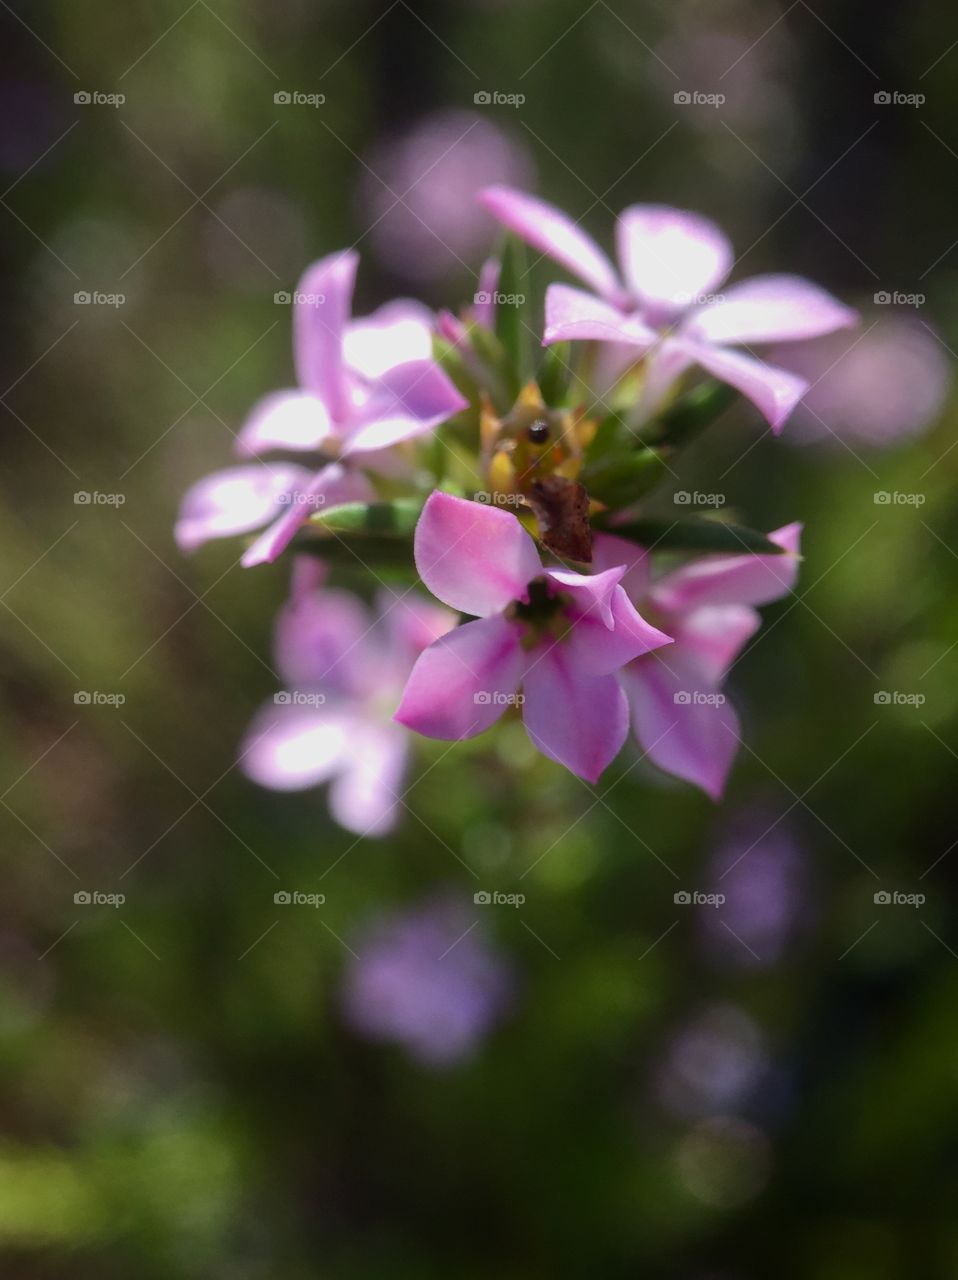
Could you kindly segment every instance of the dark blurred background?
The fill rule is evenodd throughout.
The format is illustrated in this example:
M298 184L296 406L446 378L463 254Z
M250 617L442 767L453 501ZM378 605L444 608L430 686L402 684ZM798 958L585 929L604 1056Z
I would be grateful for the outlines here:
M10 3L2 4L2 505L0 511L3 890L0 912L0 1259L9 1277L361 1278L650 1276L686 1280L876 1280L957 1275L958 941L953 922L958 621L955 408L948 377L958 318L958 21L945 3L485 0L444 5L180 0ZM244 780L233 762L250 714L275 689L269 639L287 568L243 572L226 542L184 561L170 538L180 495L192 480L228 462L235 432L253 399L291 379L290 308L273 301L314 257L355 243L362 252L359 310L406 291L453 308L469 296L495 230L472 196L492 180L525 184L565 208L610 249L615 212L639 200L697 208L727 228L739 254L735 278L774 269L806 273L863 310L857 334L795 354L817 385L780 442L743 406L688 455L684 477L760 528L806 522L799 596L773 607L730 683L747 739L722 806L651 774L629 747L594 790L531 752L517 723L455 750L421 744L402 828L387 841L359 840L328 822L322 792L272 796ZM445 1002L462 1012L491 968L507 991L459 1061L442 1064L362 1033L343 995L391 928L406 932L391 974L414 1020L440 1035ZM448 956L428 951L430 912L451 932ZM526 895L522 906L474 906L477 890ZM274 904L275 892L325 893L323 907ZM721 907L677 904L678 892L724 893ZM556 273L542 261L529 283L537 298ZM475 100L491 94L525 95L520 106Z

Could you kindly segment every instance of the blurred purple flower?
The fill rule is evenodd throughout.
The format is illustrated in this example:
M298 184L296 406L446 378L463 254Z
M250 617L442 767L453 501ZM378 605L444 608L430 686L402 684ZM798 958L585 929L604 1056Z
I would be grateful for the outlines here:
M836 334L778 354L782 362L812 383L795 415L789 436L796 443L856 441L883 448L917 435L934 423L943 406L951 377L948 356L932 330L919 321L896 316L881 317L860 335Z
M498 127L474 112L446 110L428 116L399 138L382 140L367 158L370 170L362 187L362 201L373 223L369 234L381 259L399 275L412 280L434 280L475 261L486 249L493 223L471 197L481 188L493 183L528 184L533 173L525 149L507 137Z
M381 591L374 614L349 592L317 589L322 567L304 558L296 562L292 595L276 621L275 646L277 666L290 687L261 709L251 725L241 751L242 769L255 781L274 790L299 790L330 781L329 808L337 823L363 836L384 835L394 826L401 806L399 797L408 754L408 733L391 720L407 676L418 654L453 625L456 616L412 594Z
M513 987L511 972L502 958L488 945L467 913L451 902L442 901L381 919L354 942L359 955L346 974L342 999L345 1017L356 1032L372 1040L400 1042L414 1060L428 1067L449 1067L470 1057L506 1009Z
M735 967L767 967L779 962L807 919L808 910L806 861L791 831L777 820L777 813L763 809L736 817L713 853L709 875L710 891L725 895L725 903L701 913L706 945L715 958Z

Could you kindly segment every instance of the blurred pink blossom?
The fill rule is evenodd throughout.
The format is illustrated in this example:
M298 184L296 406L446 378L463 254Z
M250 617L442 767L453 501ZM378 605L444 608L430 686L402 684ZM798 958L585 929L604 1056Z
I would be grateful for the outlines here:
M794 833L776 808L763 804L734 815L714 849L709 870L709 890L724 895L725 901L716 908L702 913L700 917L709 953L726 965L742 968L760 968L778 964L793 943L809 917L807 862Z
M795 443L854 441L885 448L920 434L935 422L942 409L951 379L949 357L931 328L914 318L871 314L861 335L835 334L779 354L782 361L812 384L794 417L791 438Z
M408 592L381 591L373 613L351 593L320 588L321 565L303 558L295 563L292 597L278 616L275 635L276 663L288 687L260 710L250 727L240 753L242 768L251 779L274 790L298 790L330 781L329 804L333 817L343 826L362 835L383 835L393 827L402 808L400 798L408 753L409 735L391 719L415 657L454 624L454 615Z
M486 252L494 223L472 198L479 189L495 182L526 184L533 175L527 151L488 119L471 111L447 110L428 116L400 137L381 140L366 159L372 172L362 182L362 202L372 223L370 236L381 259L397 274L409 280L433 280L475 263Z

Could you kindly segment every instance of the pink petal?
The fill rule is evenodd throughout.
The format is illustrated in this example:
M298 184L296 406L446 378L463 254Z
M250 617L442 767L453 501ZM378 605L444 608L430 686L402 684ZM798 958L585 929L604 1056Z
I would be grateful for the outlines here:
M628 708L626 699L614 675L587 676L575 668L568 647L560 643L535 652L523 680L523 720L529 737L538 750L585 780L594 783L620 750L628 733Z
M273 393L261 400L254 408L240 432L235 446L240 456L253 456L271 449L302 450L316 450L331 434L331 422L325 406L317 397L304 392L289 391Z
M410 299L398 299L386 304L367 317L346 324L343 342L343 359L350 369L368 379L376 379L395 366L414 361L429 360L432 354L433 315L424 305Z
M655 313L670 313L691 305L701 296L713 290L727 275L733 259L732 247L726 236L712 221L697 214L659 205L634 205L623 211L617 222L617 248L623 274L633 293Z
M614 267L596 243L567 216L550 204L505 186L492 186L479 193L479 201L502 223L543 253L550 256L593 287L599 294L617 301L622 292Z
M651 557L645 549L634 543L610 534L596 533L593 543L593 571L599 573L607 569L621 566L625 566L625 573L619 581L631 601L637 603L645 598L651 584Z
M455 627L457 619L453 612L406 590L399 592L385 587L377 595L377 606L387 634L390 649L402 658L408 656L409 663L432 643Z
M545 307L545 328L542 345L549 345L558 341L593 340L622 343L646 349L658 341L658 334L643 323L637 314L627 315L609 303L579 289L562 284L553 284L547 288Z
M611 675L633 659L672 642L672 637L643 620L621 586L616 586L612 598L612 626L606 626L594 613L580 617L562 642L568 651L572 668L587 675Z
M740 555L707 555L666 575L653 586L651 597L656 607L668 613L685 613L700 606L732 604L759 605L778 599L795 589L800 562L799 549L802 524L794 523L769 534L770 540L785 549L782 555L759 555L746 552Z
M569 615L577 619L586 616L591 617L608 629L613 626L613 603L615 591L624 573L624 565L619 565L602 572L586 575L570 570L547 569L545 575L554 585L554 594L562 594L570 599Z
M375 496L369 482L359 473L350 471L338 464L330 464L319 471L307 482L286 495L283 512L253 543L240 559L244 568L267 562L272 563L289 544L304 522L317 511L351 501L369 501Z
M293 316L295 357L298 380L301 386L324 401L334 421L341 422L347 417L349 405L348 390L343 363L343 339L350 312L359 255L353 251L333 253L312 265L299 282Z
M293 464L258 464L231 468L211 474L193 485L184 496L174 532L177 543L183 551L190 551L211 539L244 533L259 527L274 516L284 496L309 479L310 471Z
M399 723L426 736L446 740L459 740L473 737L487 729L502 716L520 682L524 661L519 628L500 616L467 623L443 636L422 653L412 670L395 717Z
M404 364L388 369L376 383L360 414L360 424L348 436L343 455L383 449L401 441L423 435L467 407L468 403L441 368L429 359Z
M756 610L747 605L706 605L678 618L672 626L676 647L662 658L667 665L673 665L672 654L680 654L692 660L701 676L701 686L717 688L725 677L729 668L746 643L759 628L761 620Z
M416 528L414 550L416 567L422 581L437 598L454 609L480 617L498 613L513 601L527 599L527 583L542 575L542 565L533 540L513 514L501 509L458 498L441 491L434 491L426 502Z
M726 290L723 300L700 308L690 318L686 331L708 342L743 344L807 339L856 325L859 318L856 312L842 304L823 289L800 277L785 275L768 275L747 280Z
M683 659L677 651L670 650L661 660L653 655L643 659L623 671L620 677L631 707L634 732L645 753L660 768L701 788L714 800L720 799L738 746L739 732L737 717L729 701L716 701L724 696L702 684L694 664Z
M778 432L809 387L807 379L738 352L686 339L674 339L677 345L681 342L689 356L720 380L732 385L755 404L768 421L774 431Z
M278 614L274 636L274 646L277 668L290 687L327 687L355 693L367 685L373 673L369 668L374 658L368 638L371 628L368 610L357 597L346 591L322 590L291 599Z
M283 791L298 790L320 784L338 772L347 758L350 742L355 732L354 716L328 706L283 705L271 703L264 706L254 719L240 751L241 769L249 778L267 788Z
M351 740L345 766L330 786L328 801L330 812L339 825L364 837L384 836L393 828L402 812L400 793L408 755L407 737L404 731L391 723L380 725L364 723Z

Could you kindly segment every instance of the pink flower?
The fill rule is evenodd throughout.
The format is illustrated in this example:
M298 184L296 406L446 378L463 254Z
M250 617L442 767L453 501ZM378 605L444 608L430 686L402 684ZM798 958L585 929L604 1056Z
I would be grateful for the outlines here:
M258 462L209 475L185 495L175 533L180 546L189 551L210 538L250 531L272 521L241 559L246 566L276 559L314 509L339 502L368 500L375 496L364 476L347 465L360 455L373 464L377 452L431 431L467 404L431 356L432 318L427 309L412 301L396 300L365 319L349 319L358 255L349 250L322 258L305 273L294 298L294 352L299 389L274 392L255 407L236 441L239 454L253 458L272 448L289 452L320 452L330 460L317 472L288 463Z
M761 275L731 286L723 295L714 295L733 265L733 247L716 224L699 215L659 205L632 205L621 213L616 227L621 274L593 240L563 213L546 203L505 186L494 186L481 193L481 202L508 227L591 286L592 294L560 283L547 290L545 343L581 339L623 344L648 354L642 407L649 414L659 406L678 377L695 364L751 399L777 432L809 386L805 379L734 349L756 343L795 341L814 337L856 324L858 315L815 285L797 276Z
M278 617L275 638L276 662L289 687L257 713L241 751L242 768L251 779L274 790L294 791L330 781L329 804L333 817L343 826L362 835L383 835L393 827L401 809L400 791L408 753L408 734L390 719L415 657L454 624L454 615L413 595L382 591L375 615L349 592L316 589L324 569L315 561L296 562L292 596Z
M698 786L716 800L721 797L739 740L738 717L720 689L730 666L761 622L754 606L778 599L791 592L797 579L801 524L791 524L768 536L785 551L780 555L708 555L652 581L648 553L631 543L610 535L596 535L593 566L626 565L622 584L632 600L645 606L670 632L675 640L667 655L641 656L618 673L631 707L634 732L645 753L661 768Z
M628 705L613 673L632 659L671 640L640 617L619 583L626 571L623 564L590 576L543 566L533 541L513 514L436 491L428 498L415 532L415 562L422 581L446 605L477 617L437 640L416 660L395 719L426 736L450 740L470 738L489 728L513 704L522 705L525 728L538 750L593 783L620 750L628 729Z

